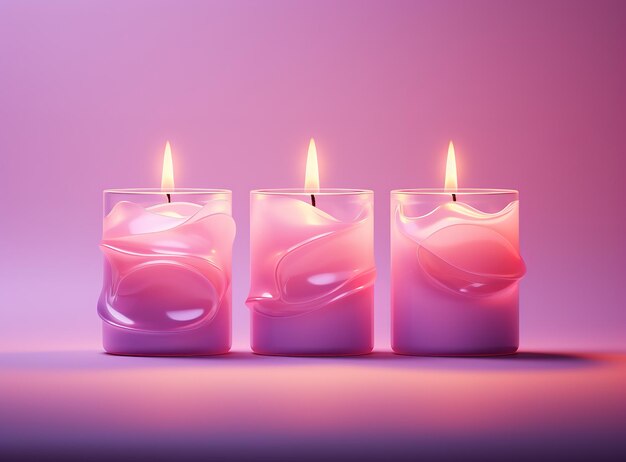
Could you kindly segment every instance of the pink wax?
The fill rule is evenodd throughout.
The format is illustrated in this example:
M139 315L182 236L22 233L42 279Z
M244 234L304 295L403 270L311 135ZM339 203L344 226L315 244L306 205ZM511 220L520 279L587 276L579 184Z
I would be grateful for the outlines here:
M315 193L315 207L310 192L299 190L260 190L251 192L251 288L247 303L251 310L252 332L251 346L255 353L278 355L349 355L370 353L373 347L373 286L375 278L375 268L373 246L373 192L358 190L323 190Z
M136 355L193 355L226 353L231 347L231 253L235 230L235 225L231 215L231 192L226 190L195 190L181 189L170 192L171 203L163 192L152 190L105 190L105 214L101 247L105 257L103 289L98 304L98 311L103 323L103 343L108 353Z
M464 190L456 191L455 201L450 193L440 190L394 190L391 195L392 317L392 348L396 353L432 355L489 355L515 353L519 343L519 281L525 272L525 265L519 253L519 204L517 191L505 190Z

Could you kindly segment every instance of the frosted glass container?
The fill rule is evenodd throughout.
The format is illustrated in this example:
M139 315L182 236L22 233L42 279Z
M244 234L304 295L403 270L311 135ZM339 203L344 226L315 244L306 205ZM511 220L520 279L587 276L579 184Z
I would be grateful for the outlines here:
M494 355L515 353L519 343L519 281L525 273L525 266L519 252L519 208L518 191L511 190L460 189L454 195L443 190L416 189L391 191L391 280L392 348L396 353L422 355Z
M102 290L98 303L98 313L102 320L104 349L109 353L131 355L206 355L227 353L231 345L231 263L235 226L231 211L232 196L229 190L175 189L167 194L155 189L104 190L104 215L101 248L104 255L104 273Z
M251 191L251 287L247 304L251 311L251 346L255 353L274 355L353 355L370 353L373 347L373 310L375 270L373 239L373 191L362 190L324 189L311 196L310 192L294 189Z

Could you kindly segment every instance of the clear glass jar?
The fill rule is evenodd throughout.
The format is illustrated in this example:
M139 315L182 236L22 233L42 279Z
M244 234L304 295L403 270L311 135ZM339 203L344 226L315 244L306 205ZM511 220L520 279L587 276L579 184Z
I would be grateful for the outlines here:
M279 355L348 355L370 353L373 347L373 288L375 277L373 237L373 192L365 190L323 189L315 193L300 188L251 191L251 288L247 304L251 310L252 333L251 346L256 353Z
M392 347L396 353L432 355L486 355L515 353L519 343L519 281L525 273L525 266L519 252L519 205L518 192L513 190L460 189L453 193L440 189L411 189L391 191L391 279Z
M121 189L104 191L104 214L101 246L104 256L104 272L102 292L98 304L98 312L103 322L103 343L106 351L115 354L144 355L196 355L226 353L231 347L231 264L235 225L231 213L232 196L229 190L197 189L176 189L166 192L156 189Z

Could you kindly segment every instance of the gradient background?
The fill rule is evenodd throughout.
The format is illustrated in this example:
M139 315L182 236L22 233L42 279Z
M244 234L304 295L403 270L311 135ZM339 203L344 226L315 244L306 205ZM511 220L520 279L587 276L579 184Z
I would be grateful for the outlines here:
M248 312L244 305L248 284L248 190L263 187L299 187L303 182L307 143L312 135L318 143L322 187L372 188L376 194L376 255L379 272L376 307L376 346L383 349L389 346L389 190L397 188L442 186L448 139L456 143L461 187L497 187L520 189L522 251L529 269L521 290L521 347L554 345L581 348L608 348L626 345L626 315L622 288L626 253L623 173L626 124L626 2L409 1L268 2L145 1L113 2L16 2L0 1L0 178L4 208L0 226L1 349L98 348L100 323L95 308L101 281L101 195L103 188L159 186L164 140L172 140L177 186L232 188L238 232L234 252L234 347L248 347Z
M434 454L443 446L449 456L476 449L512 461L512 453L540 458L566 450L579 457L624 454L626 356L589 351L625 351L626 313L623 291L626 219L624 182L626 117L626 1L234 1L0 1L0 301L0 450L55 459L64 451L105 455L151 447L155 456L203 447L213 454L255 455L298 448L301 454L349 454L355 448L369 455ZM232 188L238 232L234 250L234 353L223 358L181 359L112 357L102 354L96 304L101 284L100 238L103 188L158 187L165 139L172 141L177 186ZM389 190L397 188L442 186L448 140L455 140L461 186L520 189L522 252L529 270L521 289L521 348L528 353L498 360L409 358L383 352L389 348ZM313 135L319 148L322 187L372 188L376 193L376 256L378 268L376 314L376 354L360 359L263 358L248 353L248 192L252 188L300 187L303 182L307 143Z

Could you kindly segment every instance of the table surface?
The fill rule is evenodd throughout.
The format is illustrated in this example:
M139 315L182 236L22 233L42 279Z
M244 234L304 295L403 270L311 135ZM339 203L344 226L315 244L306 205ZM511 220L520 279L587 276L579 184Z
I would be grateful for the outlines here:
M67 351L63 352L0 352L0 454L10 459L111 459L123 456L156 460L190 458L291 460L326 459L414 459L418 456L442 459L475 457L506 460L569 455L570 459L624 459L626 455L626 353L523 352L514 356L485 358L437 358L401 356L381 351L368 356L344 358L266 357L240 351L217 357L160 358L111 356L98 351Z

